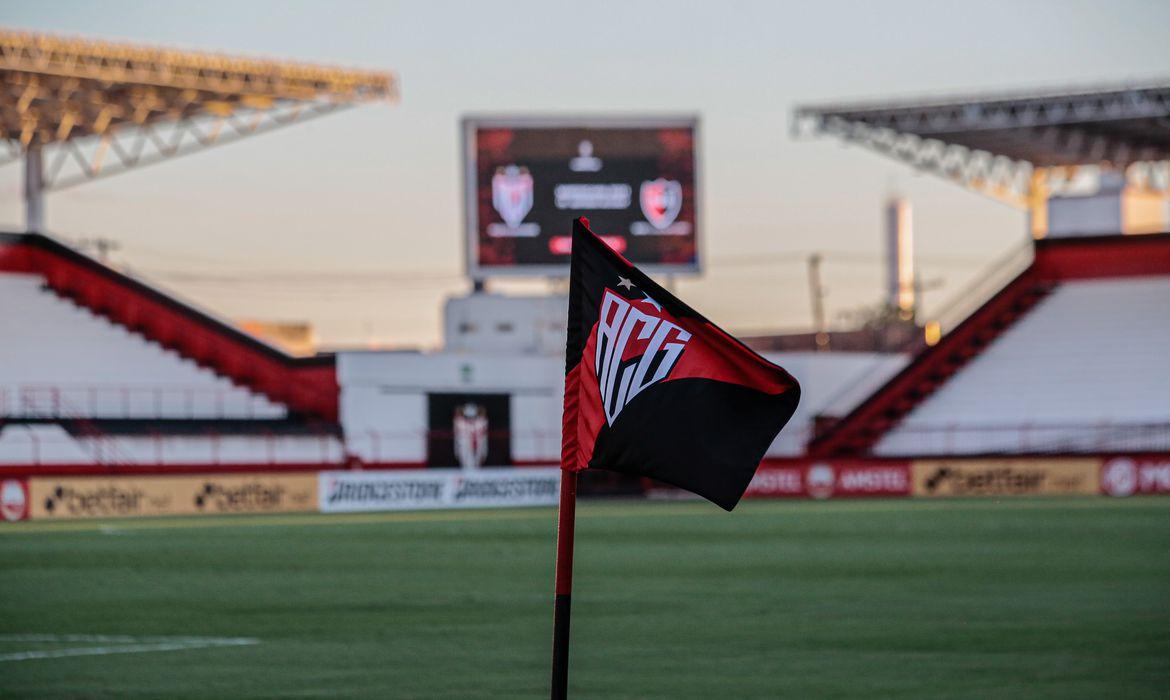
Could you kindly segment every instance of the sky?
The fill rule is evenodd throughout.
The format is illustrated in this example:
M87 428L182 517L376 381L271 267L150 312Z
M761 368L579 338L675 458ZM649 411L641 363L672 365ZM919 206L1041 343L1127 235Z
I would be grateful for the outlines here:
M439 346L442 299L465 292L458 121L464 113L699 113L702 123L701 172L703 275L676 281L678 295L729 330L802 329L812 324L804 257L822 251L828 318L835 323L882 298L882 205L893 191L912 201L919 274L935 287L924 299L927 312L943 308L998 257L1027 240L1024 214L877 154L825 138L793 139L790 112L800 104L1136 82L1170 76L1170 3L1157 1L869 2L401 2L94 2L1 0L0 26L393 71L401 77L401 102L368 105L174 160L47 195L47 230L69 241L103 236L119 243L114 262L223 317L311 321L326 346ZM20 168L0 168L0 230L23 228ZM546 281L496 285L507 293L542 292Z

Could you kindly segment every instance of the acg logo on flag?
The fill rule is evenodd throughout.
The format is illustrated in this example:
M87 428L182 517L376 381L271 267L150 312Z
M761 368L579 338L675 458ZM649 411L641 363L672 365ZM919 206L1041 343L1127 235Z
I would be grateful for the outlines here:
M677 363L691 335L673 322L658 303L648 296L631 301L606 288L601 304L598 326L595 365L603 407L607 422L610 426L624 407L644 389L666 378ZM634 287L627 278L619 278L619 286Z
M508 226L515 228L520 225L533 206L533 179L527 168L510 165L496 170L492 180L492 199L494 207Z
M682 204L682 187L680 182L659 178L652 181L643 181L640 190L640 202L641 208L648 222L658 230L666 229L673 223L680 212Z

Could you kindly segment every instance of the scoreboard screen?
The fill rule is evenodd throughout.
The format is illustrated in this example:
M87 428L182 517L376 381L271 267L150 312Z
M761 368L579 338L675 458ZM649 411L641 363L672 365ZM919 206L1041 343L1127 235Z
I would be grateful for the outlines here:
M550 118L468 118L463 121L468 272L475 280L498 275L567 276L573 218L584 216L609 245L632 262L654 273L698 272L696 172L696 118L621 118L570 119Z

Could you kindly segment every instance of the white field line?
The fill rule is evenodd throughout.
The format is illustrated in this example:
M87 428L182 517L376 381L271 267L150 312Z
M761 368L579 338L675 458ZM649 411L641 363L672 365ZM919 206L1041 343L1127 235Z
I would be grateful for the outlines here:
M116 526L100 521L38 521L0 524L0 536L45 533L97 532L112 527L127 535L130 531L208 528L333 526L364 524L437 522L543 520L555 522L555 506L524 508L433 511L403 511L326 514L321 513L246 515L239 516L161 517L121 520ZM800 514L833 516L842 512L962 511L975 510L1105 509L1144 505L1170 506L1170 498L1155 496L1120 498L1074 496L1065 498L1049 497L969 498L892 498L816 500L746 499L737 517L770 517ZM578 508L577 519L641 518L693 516L706 517L726 517L725 512L710 504L686 501L654 503L608 504L588 504Z
M219 647L248 646L261 643L258 639L245 638L189 637L142 637L118 635L75 635L15 634L11 635L0 635L0 642L51 643L94 643L104 645L47 650L32 650L0 654L0 662L82 656L96 656L116 654L169 651Z

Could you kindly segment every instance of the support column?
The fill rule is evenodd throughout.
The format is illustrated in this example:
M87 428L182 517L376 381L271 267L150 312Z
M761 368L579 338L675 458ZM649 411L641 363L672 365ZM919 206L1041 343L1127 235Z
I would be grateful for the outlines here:
M1047 168L1038 167L1033 170L1030 180L1027 198L1029 230L1034 239L1040 239L1046 237L1048 230L1048 200L1050 193L1048 178L1049 172Z
M24 195L26 216L26 232L43 232L44 225L43 172L43 160L41 146L34 142L28 146L25 155Z

